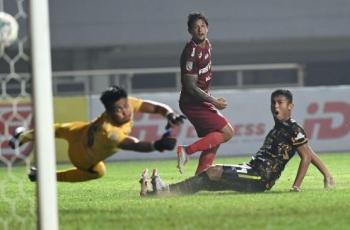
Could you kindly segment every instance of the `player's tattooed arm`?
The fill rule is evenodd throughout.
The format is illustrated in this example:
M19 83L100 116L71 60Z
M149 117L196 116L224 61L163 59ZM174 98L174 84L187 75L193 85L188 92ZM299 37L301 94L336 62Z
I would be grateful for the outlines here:
M187 74L182 77L183 86L186 92L190 94L195 97L198 101L204 102L208 102L212 103L216 101L216 99L210 95L208 94L197 86L196 83L198 79L198 76L194 74L192 75Z
M226 99L220 98L216 99L216 98L208 94L197 86L196 83L198 79L198 75L191 75L187 74L183 76L182 77L182 81L185 91L192 95L195 99L201 102L207 102L212 103L215 107L219 109L223 109L226 108L227 104L225 100Z

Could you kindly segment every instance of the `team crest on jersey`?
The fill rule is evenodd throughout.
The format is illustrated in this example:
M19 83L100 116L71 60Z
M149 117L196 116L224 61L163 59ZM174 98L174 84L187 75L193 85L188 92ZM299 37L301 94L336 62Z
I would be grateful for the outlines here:
M193 67L193 62L191 61L187 61L186 64L186 69L187 71L191 71Z
M204 58L206 60L209 56L209 54L207 53Z

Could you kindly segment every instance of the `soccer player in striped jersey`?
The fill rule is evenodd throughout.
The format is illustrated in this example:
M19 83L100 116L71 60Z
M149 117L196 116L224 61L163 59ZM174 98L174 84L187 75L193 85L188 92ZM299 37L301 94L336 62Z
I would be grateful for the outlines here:
M187 146L181 145L177 146L178 166L181 173L184 165L187 161L189 156L197 152L201 152L198 165L195 174L198 174L212 165L215 159L217 150L221 144L231 139L234 134L234 129L223 115L218 111L225 109L228 105L225 99L212 96L209 90L213 75L212 70L211 53L212 45L207 37L208 31L208 21L204 15L200 13L193 13L188 16L188 31L192 36L191 40L187 43L182 53L180 62L181 68L181 77L182 87L179 102L179 106L181 110L186 116L192 124L196 130L197 134L200 139L193 143Z
M211 167L197 175L181 182L167 185L163 183L158 175L155 169L153 173L151 183L154 187L149 192L146 185L146 172L143 173L141 180L141 195L169 193L178 193L183 194L194 193L201 190L233 190L241 192L262 192L271 189L289 161L297 152L300 157L300 161L296 176L290 190L298 193L301 189L301 185L310 163L317 167L324 179L324 188L334 187L335 182L330 172L315 152L311 148L303 128L294 120L290 117L294 106L292 93L288 90L278 89L271 94L271 111L276 124L268 133L262 146L247 164L229 165L216 165Z

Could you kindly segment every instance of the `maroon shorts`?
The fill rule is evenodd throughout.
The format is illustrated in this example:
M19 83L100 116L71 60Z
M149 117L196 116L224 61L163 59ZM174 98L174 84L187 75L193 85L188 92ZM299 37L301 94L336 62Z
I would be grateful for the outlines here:
M203 137L212 132L220 130L225 127L228 123L227 119L213 106L209 104L200 103L196 104L186 104L180 103L179 106L182 112L189 120L192 124L196 130L198 136Z

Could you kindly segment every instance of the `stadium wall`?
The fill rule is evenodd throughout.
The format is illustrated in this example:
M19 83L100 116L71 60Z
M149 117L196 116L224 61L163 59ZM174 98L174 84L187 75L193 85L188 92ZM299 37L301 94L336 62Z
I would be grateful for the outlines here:
M54 121L57 122L86 121L89 121L88 106L88 98L82 96L78 97L54 97ZM66 141L61 139L56 139L56 158L57 162L62 163L68 161L68 157L67 152L68 146Z
M294 101L295 105L293 114L293 118L304 127L310 140L311 145L316 152L337 152L350 150L350 87L346 86L335 87L293 88L291 90L294 94ZM273 121L270 110L270 95L273 89L254 89L250 90L222 90L212 91L213 95L226 98L230 106L222 112L229 120L236 130L236 136L227 143L223 144L220 148L219 153L222 156L239 155L250 155L255 153L262 144L265 136L273 125ZM144 140L153 140L159 138L163 133L166 122L161 116L147 115L136 115L134 129L132 135ZM143 154L127 151L121 151L110 158L111 160L124 159L170 158L175 156L174 152ZM133 96L162 102L170 105L178 111L177 93L149 93L147 94L133 94ZM173 134L178 137L178 142L184 144L189 144L197 140L196 134L190 123L186 122L180 129L174 130ZM89 101L90 119L94 118L102 112L103 108L99 101L98 96L91 96Z
M293 117L299 123L304 126L314 150L318 152L344 152L350 150L350 86L333 87L291 88L294 95L295 107ZM220 156L243 155L250 155L256 152L261 145L265 136L273 125L273 121L270 110L270 94L273 89L253 89L249 90L219 90L213 91L213 95L226 98L230 106L222 112L236 129L236 136L227 143L222 145L219 152ZM54 110L55 122L86 121L91 120L104 111L99 99L99 94L88 97L54 97ZM12 108L10 104L3 100L0 104L0 125L1 155L10 155L15 153L7 146L8 132L12 133L15 127L22 125L32 128L32 114L30 101L21 99L18 103L17 116L9 116L9 112ZM164 131L166 122L162 117L146 114L136 114L135 119L135 125L132 134L142 140L154 140L160 137ZM147 159L162 158L174 158L174 152L142 154L129 151L120 151L108 160ZM173 135L177 137L179 143L190 144L197 139L196 132L187 120L182 127L173 131ZM177 93L132 94L141 98L159 101L170 105L178 111ZM56 157L58 163L68 162L67 149L67 143L62 140L56 139ZM21 148L21 154L27 157L32 150L32 145L28 144ZM24 119L18 119L19 115Z

